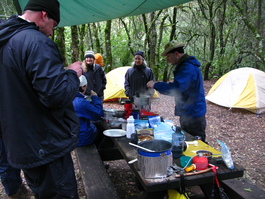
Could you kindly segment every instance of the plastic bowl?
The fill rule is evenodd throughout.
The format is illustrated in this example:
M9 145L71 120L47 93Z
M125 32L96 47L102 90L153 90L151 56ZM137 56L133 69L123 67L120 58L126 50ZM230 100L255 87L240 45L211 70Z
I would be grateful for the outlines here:
M205 150L200 150L196 151L196 153L197 155L202 154L202 156L207 157L209 161L212 157L212 152Z

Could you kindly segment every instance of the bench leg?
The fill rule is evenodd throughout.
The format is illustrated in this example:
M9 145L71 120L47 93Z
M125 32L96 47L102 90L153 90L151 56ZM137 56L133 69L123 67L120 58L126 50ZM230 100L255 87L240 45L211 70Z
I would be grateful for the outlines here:
M160 191L158 192L144 192L141 198L142 199L164 199L167 193L167 191Z

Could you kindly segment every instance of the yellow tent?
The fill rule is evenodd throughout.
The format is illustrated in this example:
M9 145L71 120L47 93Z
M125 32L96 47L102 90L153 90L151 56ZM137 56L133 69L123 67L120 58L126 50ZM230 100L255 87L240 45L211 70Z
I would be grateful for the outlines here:
M265 72L253 68L245 67L246 68L241 68L233 70L227 73L220 78L213 86L208 93L206 97L207 100L212 102L221 106L232 108L241 108L246 109L254 113L260 114L265 112Z
M124 84L125 80L125 74L129 67L131 66L122 66L124 67L119 67L112 70L106 74L107 84L106 83L106 88L104 91L104 101L109 101L116 100L122 98L127 98L127 96L125 94ZM153 97L157 98L159 97L157 92L156 90L153 96Z

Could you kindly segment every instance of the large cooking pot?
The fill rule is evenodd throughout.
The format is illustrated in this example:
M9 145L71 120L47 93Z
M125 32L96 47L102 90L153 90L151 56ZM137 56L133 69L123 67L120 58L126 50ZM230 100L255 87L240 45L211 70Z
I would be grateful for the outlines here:
M139 97L135 96L134 97L134 105L140 109L144 109L148 111L152 110L151 109L151 102L150 97L152 96L148 95L140 95Z
M149 152L142 149L138 149L138 166L142 174L145 178L163 178L167 177L167 168L173 164L173 160L171 151L172 145L170 142L163 140L154 139L152 140L144 141L138 144L141 146L148 149L154 150L156 152Z

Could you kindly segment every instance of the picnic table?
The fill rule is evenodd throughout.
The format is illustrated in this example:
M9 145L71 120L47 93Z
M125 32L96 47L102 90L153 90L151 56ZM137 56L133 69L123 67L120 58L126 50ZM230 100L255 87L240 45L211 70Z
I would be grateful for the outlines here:
M178 176L174 174L168 177L160 179L150 179L144 178L140 170L139 170L137 162L129 165L131 169L134 173L137 179L145 191L145 198L153 198L151 199L160 198L163 193L164 194L166 190L171 189L175 189L180 187L180 177L175 177ZM213 171L209 171L204 173L187 176L184 177L185 185L188 186L200 186L204 194L208 198L210 198L211 192L213 187L214 175ZM234 164L235 168L233 169L228 169L220 158L212 158L209 163L214 164L212 165L218 166L217 174L219 181L236 178L242 177L244 172L244 168L240 165ZM115 138L112 138L119 151L125 160L128 162L136 158L137 158L137 150L133 147L129 145L130 140L125 137L119 137ZM178 159L174 159L175 163L179 164Z
M82 147L76 150L83 175L82 178L85 185L87 185L87 196L94 198L95 194L100 198L105 194L113 198L118 198L117 194L114 189L114 187L109 180L105 181L107 177L102 177L106 170L104 171L103 161L124 159L128 162L133 159L137 158L137 150L133 147L129 145L130 140L125 137L108 137L103 135L93 147L90 146ZM231 198L240 199L248 198L259 199L264 198L265 192L254 185L246 179L242 178L244 171L243 167L234 163L235 169L228 169L220 159L221 158L212 158L210 163L218 166L217 175L222 186ZM129 165L136 178L136 182L144 192L143 198L148 199L161 199L168 189L177 189L180 185L180 178L175 175L161 179L145 179L139 170L137 162ZM186 186L200 186L206 198L210 198L211 193L213 186L214 174L210 170L208 172L196 175L186 176L184 178ZM101 133L102 132L112 127L105 121L101 121L99 125ZM185 150L184 155L190 156L194 155L192 153L195 149L190 146L190 150ZM200 145L200 149L208 150L209 149L214 150L209 145L202 143ZM98 159L98 164L88 164L96 155ZM102 188L102 183L94 183L95 179L100 181L104 178L105 180L103 184L106 188ZM186 134L186 140L194 140L193 136ZM178 159L174 159L175 163L179 164ZM94 165L95 168L92 168L91 165ZM91 172L91 170L96 171L98 172ZM253 192L249 192L250 188ZM218 151L213 153L219 153ZM92 177L94 181L91 180Z

